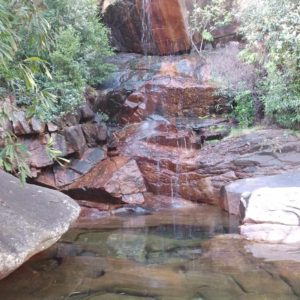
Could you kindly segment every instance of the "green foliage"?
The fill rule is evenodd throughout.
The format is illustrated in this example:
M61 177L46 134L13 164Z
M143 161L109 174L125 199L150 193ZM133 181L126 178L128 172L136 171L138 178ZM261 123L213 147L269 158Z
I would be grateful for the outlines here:
M82 103L84 90L87 85L95 85L103 81L112 70L112 66L103 62L103 58L113 54L108 42L107 30L98 19L96 0L41 0L37 1L19 0L0 0L0 99L4 99L8 96L18 104L26 108L28 116L35 116L44 121L49 121L74 110ZM19 175L23 181L29 173L25 158L26 152L13 134L8 132L1 137L0 158L0 167ZM59 155L49 146L49 155L54 159L59 159Z
M254 122L254 109L252 92L248 90L244 90L237 93L234 98L232 116L236 119L240 126L241 127L246 128L252 126Z
M214 41L213 31L223 26L228 25L232 21L233 17L232 13L228 8L227 0L212 0L205 4L200 0L193 0L193 7L192 11L190 15L190 31L191 39L194 48L200 55L205 41L210 42Z
M14 95L18 104L28 106L28 116L35 115L41 119L47 121L72 111L82 103L84 89L87 84L95 85L101 82L112 70L113 66L103 63L103 58L113 54L108 42L107 30L101 23L97 15L96 0L79 0L75 2L70 0L57 1L47 0L43 1L37 6L34 2L25 0L15 1L0 0L0 89L4 95Z
M35 5L30 1L23 0L17 1L12 1L0 0L0 53L0 83L1 97L8 95L23 96L28 97L32 95L38 98L40 91L35 79L36 74L43 73L46 77L51 78L47 63L44 59L40 58L40 54L48 50L50 43L50 26L46 19L42 17L41 13Z
M250 63L253 63L262 70L265 75L260 86L261 99L264 103L266 115L273 119L279 124L285 127L294 128L299 127L300 123L300 7L298 1L294 0L262 0L251 5L244 12L242 18L242 30L247 42L246 49L241 53L241 57Z
M103 63L103 59L108 56L112 55L112 50L109 46L108 35L107 29L101 23L97 14L96 0L76 0L78 1L65 0L59 1L45 0L46 10L46 16L55 32L55 44L53 47L48 59L51 63L53 80L45 84L46 89L57 96L57 104L49 112L49 118L54 115L60 115L73 110L81 104L83 95L83 91L87 84L92 86L100 83L114 70L112 65Z
M241 128L246 128L251 126L254 124L255 114L253 96L253 91L247 89L244 84L242 84L235 87L227 86L221 87L216 91L215 95L221 97L226 100L227 106L228 106L229 116L235 120Z
M61 151L55 148L54 141L52 137L50 137L48 141L46 146L46 150L48 157L52 160L56 162L62 166L66 166L65 165L70 163L70 161L68 159L61 157L62 153Z
M0 168L4 169L5 171L10 172L18 176L21 182L25 183L26 179L31 173L26 161L28 154L27 148L22 144L18 143L16 136L11 133L7 132L2 135L2 146L0 146Z

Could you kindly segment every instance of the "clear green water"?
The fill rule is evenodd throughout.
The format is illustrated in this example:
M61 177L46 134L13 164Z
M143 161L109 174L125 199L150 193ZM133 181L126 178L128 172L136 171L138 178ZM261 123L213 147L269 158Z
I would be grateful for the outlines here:
M12 275L0 282L0 300L64 300L156 299L160 300L179 299L189 299L193 300L208 299L214 300L223 299L300 299L300 264L298 258L300 248L294 247L262 245L246 242L237 235L238 221L213 207L199 205L199 208L170 210L142 216L115 216L84 224L71 230L52 248L28 262ZM254 258L254 254L262 258ZM295 261L290 261L291 256Z

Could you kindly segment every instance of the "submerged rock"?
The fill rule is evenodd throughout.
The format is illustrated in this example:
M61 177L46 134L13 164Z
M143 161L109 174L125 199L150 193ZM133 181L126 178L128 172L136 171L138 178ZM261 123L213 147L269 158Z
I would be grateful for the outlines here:
M27 184L22 186L16 178L0 170L0 189L1 193L0 200L0 225L1 229L0 238L0 279L8 275L16 269L33 255L50 247L67 231L71 223L75 221L79 214L79 207L73 200L59 192Z

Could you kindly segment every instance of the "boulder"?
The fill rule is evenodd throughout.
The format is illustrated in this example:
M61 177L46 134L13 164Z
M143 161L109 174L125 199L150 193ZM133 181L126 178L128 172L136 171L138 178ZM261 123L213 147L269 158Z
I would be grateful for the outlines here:
M240 229L240 233L249 240L260 242L276 243L295 244L300 242L300 226L290 226L278 224L262 223L260 224L250 224L242 225Z
M70 137L70 132L67 128L64 132L57 132L49 134L32 135L28 136L22 136L18 138L18 142L25 145L30 154L27 160L28 165L32 168L40 169L54 164L54 162L49 155L47 151L48 143L50 136L53 141L53 148L61 153L58 156L63 157L73 154L79 151L78 148L80 146L81 136L78 136L79 140L74 142ZM74 140L76 137L74 135Z
M45 135L41 135L39 136L35 136L25 137L23 136L18 139L19 142L25 145L30 154L27 159L27 162L30 167L37 168L41 168L52 165L53 161L49 156L46 149L48 140L49 137Z
M107 158L106 152L102 149L98 148L88 148L84 153L80 159L72 158L74 159L69 159L69 163L65 165L55 164L52 166L43 170L42 171L35 180L36 183L44 185L53 188L60 189L67 185L68 185L79 179L88 172L101 161Z
M31 120L31 125L33 133L41 134L45 132L46 126L46 124L38 119L34 117Z
M245 211L245 207L241 200L242 196L246 200L250 197L251 193L256 190L262 188L275 188L300 187L300 172L284 172L286 173L270 176L256 177L252 178L248 178L236 181L230 184L225 186L223 190L223 196L221 204L222 208L229 212L231 214L240 215L238 216L244 217ZM300 158L300 154L296 155Z
M243 221L245 223L262 223L281 224L291 226L300 226L300 187L290 187L288 188L263 188L255 190L250 197L247 204L245 217Z
M95 113L88 104L89 103L85 103L79 110L80 118L80 122L83 123L88 121L92 121L94 119L95 115Z
M104 144L107 140L108 136L108 132L107 127L104 123L85 123L87 124L82 124L82 129L87 143L89 147L94 147L99 144Z
M243 220L243 224L241 227L241 234L247 238L252 240L279 243L296 243L300 242L300 187L287 187L283 188L263 188L255 190L251 195L246 206L245 218Z
M14 111L10 118L11 118L12 122L13 128L14 133L18 136L23 135L30 134L32 133L32 129L31 129L29 120L26 119L26 115L24 111Z
M111 200L113 203L120 202L132 204L140 204L144 202L144 198L143 193L147 191L143 177L135 160L124 156L120 156L118 157L113 157L105 160L99 163L89 172L88 172L78 180L71 184L64 187L63 191L77 199L83 200L102 201L106 202Z
M23 185L14 177L0 170L0 189L1 193L0 202L0 221L1 225L0 244L0 279L8 275L16 269L33 255L46 249L55 243L68 229L71 223L75 221L79 214L79 206L69 197L59 192L27 184Z

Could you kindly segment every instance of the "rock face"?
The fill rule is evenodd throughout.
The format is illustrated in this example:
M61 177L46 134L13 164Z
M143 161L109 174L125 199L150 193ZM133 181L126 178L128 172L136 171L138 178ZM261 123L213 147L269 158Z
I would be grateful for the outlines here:
M185 116L203 117L213 113L221 113L228 110L225 100L215 95L216 85L212 79L211 68L210 64L206 64L203 59L196 55L187 55L172 57L160 57L156 56L146 57L140 55L128 54L119 54L107 61L118 66L117 71L113 74L111 79L105 82L102 87L97 98L91 104L96 109L100 109L120 123L124 124L138 122L143 120L152 114L158 114L168 118L180 117Z
M178 129L175 134L168 130L169 143L163 137L162 127L171 128L170 124L162 126L164 122L160 120L160 126L153 127L153 121L146 121L138 125L129 127L126 131L119 135L121 145L121 152L135 158L144 177L149 191L163 195L183 198L189 200L218 205L223 203L220 191L222 187L235 180L262 175L282 173L286 170L300 170L299 150L300 139L296 137L284 135L281 130L263 130L235 137L228 138L216 143L204 142L201 149L198 149L203 137L194 134L188 135L186 131L182 142L182 132ZM274 152L274 138L281 152Z
M102 10L104 22L111 28L112 36L112 41L115 47L120 51L124 52L145 53L159 55L165 55L188 51L191 46L187 29L186 19L187 13L183 0L167 0L163 1L155 0L125 0L109 1L100 1L100 6Z
M25 261L35 254L46 249L55 243L68 229L71 223L75 221L79 214L79 206L71 199L67 196L55 191L26 184L21 186L19 180L10 175L0 171L0 189L1 193L0 202L0 221L1 225L0 244L0 279L6 276L16 269Z
M167 55L191 51L192 46L189 28L189 15L193 6L193 0L123 0L100 0L99 3L101 11L103 15L103 20L111 30L111 40L116 49L121 52L128 52L159 55ZM218 28L212 32L214 39L214 46L218 43L224 44L236 39L239 25L235 18L230 24ZM240 9L237 7L233 8L233 0L228 0L226 4L229 10L235 10ZM197 35L193 37L195 42L200 44L200 39ZM205 5L208 1L197 1L201 6Z
M254 191L248 201L245 217L241 229L241 234L251 240L281 243L300 243L300 187L290 187L288 188L262 188Z
M283 130L262 130L243 134L239 136L228 137L220 141L215 141L223 137L227 124L222 120L202 120L197 118L187 122L183 119L178 119L176 125L159 116L153 116L139 123L131 124L113 133L114 139L108 145L108 153L96 148L87 150L81 159L73 159L70 165L64 168L59 166L45 168L36 180L40 183L58 188L79 200L116 203L139 204L144 203L146 193L170 197L170 199L182 199L207 203L223 207L232 214L240 215L240 195L246 192L252 192L253 187L280 186L280 182L293 185L296 180L291 174L289 179L275 181L272 177L263 181L252 179L258 184L252 184L248 180L241 183L241 189L231 191L230 186L225 189L227 193L221 192L223 187L236 180L281 173L289 171L300 172L300 139L296 136L290 135ZM239 186L237 182L233 187Z

